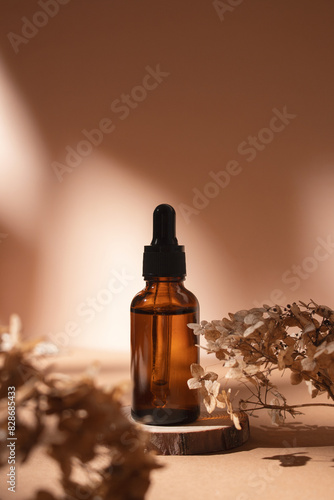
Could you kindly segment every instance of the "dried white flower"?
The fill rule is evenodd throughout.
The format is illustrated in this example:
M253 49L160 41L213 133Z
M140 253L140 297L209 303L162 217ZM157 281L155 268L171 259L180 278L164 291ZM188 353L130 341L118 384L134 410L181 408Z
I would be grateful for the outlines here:
M18 344L20 341L21 335L22 325L20 317L16 314L12 314L10 317L9 324L9 334L10 332L12 342L14 346Z
M3 333L1 337L1 346L0 351L6 352L11 350L14 346L11 335L8 333Z
M263 321L259 321L253 325L249 326L244 332L244 337L247 337L253 333L262 326L264 325L264 323Z
M190 378L187 382L189 388L192 389L196 389L203 388L205 385L205 381L213 381L215 380L219 377L216 373L212 372L205 372L204 368L200 365L196 363L193 363L190 368L193 378Z
M33 354L38 356L39 355L54 355L59 353L59 349L56 344L55 344L51 342L40 342L34 347L33 352Z
M334 341L333 341L329 343L325 342L319 346L318 346L314 355L314 359L318 358L319 357L323 354L332 354L334 351Z
M225 380L234 379L248 387L251 393L249 398L245 403L249 412L267 407L267 398L270 394L276 398L275 408L270 409L271 420L277 425L283 423L286 413L295 414L297 405L289 406L283 395L277 391L271 381L271 374L274 369L291 370L290 380L292 385L296 385L305 380L312 398L321 393L325 393L334 401L334 310L326 306L319 306L312 300L309 304L301 303L289 304L285 307L265 305L261 308L243 309L220 320L189 325L197 332L202 334L207 342L205 349L209 352L213 352L226 370ZM189 381L191 386L201 389L206 399L206 405L212 411L214 404L218 407L226 405L232 420L236 419L229 398L229 391L216 395L217 389L216 376L208 375L203 370ZM204 379L211 380L212 384L205 384Z
M315 327L314 323L310 323L312 322L308 323L307 323L305 327L303 328L302 332L303 334L307 334L315 331Z
M244 357L239 355L231 359L224 363L224 367L231 367L228 371L225 376L225 378L240 379L248 375L250 376L254 375L258 373L259 369L256 365L248 364L244 361Z
M193 330L195 335L203 334L205 330L206 325L207 325L210 323L204 320L199 323L201 324L193 323L188 323L187 326Z
M205 380L204 383L204 387L207 393L203 401L208 413L212 413L216 406L216 399L218 395L220 387L220 384L215 380Z
M302 359L301 364L303 370L308 372L312 372L316 367L316 362L311 358L307 357L307 358Z
M249 313L251 314L247 314L244 319L244 324L249 325L253 325L262 319L263 314Z
M243 373L241 368L239 367L235 367L229 369L225 376L226 379L239 379L243 377Z
M313 381L306 380L305 382L307 386L309 394L310 394L312 398L314 398L318 395L318 391L319 392L317 388L315 388L312 382Z
M271 417L272 423L274 425L281 426L284 422L284 417L280 409L274 408L267 411ZM280 401L276 398L275 398L270 401L271 406L272 405L278 406L280 405Z

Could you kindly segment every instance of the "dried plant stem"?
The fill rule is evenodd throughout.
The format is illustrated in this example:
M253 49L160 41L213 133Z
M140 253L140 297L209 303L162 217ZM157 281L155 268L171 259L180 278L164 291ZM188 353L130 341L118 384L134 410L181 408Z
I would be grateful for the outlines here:
M328 403L309 403L294 405L280 405L268 404L260 402L253 402L253 400L251 404L258 405L257 407L253 408L248 408L247 409L242 411L253 411L261 409L273 409L286 411L293 410L297 408L310 407L317 407L321 406L326 407L334 407L334 404Z

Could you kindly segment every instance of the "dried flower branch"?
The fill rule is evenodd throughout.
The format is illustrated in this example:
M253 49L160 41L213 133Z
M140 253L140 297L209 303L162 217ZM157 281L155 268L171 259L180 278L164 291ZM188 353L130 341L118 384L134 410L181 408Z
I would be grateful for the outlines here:
M284 422L287 413L293 416L299 413L298 409L309 406L329 406L334 407L334 403L313 403L297 405L288 405L285 398L271 381L271 375L274 370L291 370L290 381L293 386L305 381L312 399L320 394L326 393L329 399L334 400L334 312L330 307L318 305L312 299L309 304L301 302L288 305L284 308L278 306L272 307L265 305L261 308L253 308L249 310L241 310L221 320L203 321L199 324L189 324L196 335L203 335L207 344L204 348L222 361L222 366L227 369L224 379L234 379L246 386L250 394L248 398L239 400L239 408L250 413L262 409L267 409L274 424L279 425ZM204 397L204 403L209 413L221 405L222 401L226 403L233 421L235 417L226 391L219 392L218 374L210 372L210 378L199 365L192 365L191 372L200 375L197 384L193 382L195 378L189 379L188 384L191 389L200 389ZM208 381L215 386L209 387Z
M44 447L44 453L56 461L61 471L61 484L64 494L59 498L112 499L143 500L150 482L149 476L152 470L159 467L153 454L146 452L146 434L141 431L124 416L121 410L123 387L118 387L108 390L97 387L92 377L85 374L76 379L59 374L51 374L36 367L41 360L46 349L37 342L21 342L20 337L20 322L18 316L11 316L10 326L0 327L1 342L0 359L1 378L0 383L0 440L3 444L7 437L8 410L7 405L8 387L15 387L16 419L16 460L22 464L28 460L32 451L39 445ZM50 492L41 490L36 493L35 500L59 500ZM1 445L0 466L7 465L7 447Z

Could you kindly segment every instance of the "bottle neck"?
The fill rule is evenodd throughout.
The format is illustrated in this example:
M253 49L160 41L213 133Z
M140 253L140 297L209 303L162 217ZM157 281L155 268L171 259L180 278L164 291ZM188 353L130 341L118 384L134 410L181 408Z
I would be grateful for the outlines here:
M179 276L177 277L144 277L145 281L146 281L147 285L152 285L162 283L180 283L184 282L185 278L185 276Z

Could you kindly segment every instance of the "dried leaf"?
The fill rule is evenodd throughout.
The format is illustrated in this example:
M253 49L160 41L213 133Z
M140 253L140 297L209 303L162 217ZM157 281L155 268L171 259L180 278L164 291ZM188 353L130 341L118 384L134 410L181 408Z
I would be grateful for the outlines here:
M237 430L241 430L242 429L239 418L235 413L232 413L232 419L235 426Z
M303 379L301 373L295 372L291 372L290 379L291 384L293 385L297 385L301 383Z
M203 401L205 406L208 413L211 414L215 408L216 404L215 398L211 395L209 394L205 396Z

